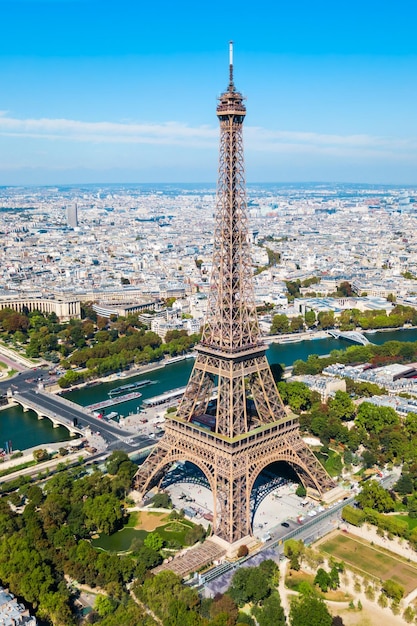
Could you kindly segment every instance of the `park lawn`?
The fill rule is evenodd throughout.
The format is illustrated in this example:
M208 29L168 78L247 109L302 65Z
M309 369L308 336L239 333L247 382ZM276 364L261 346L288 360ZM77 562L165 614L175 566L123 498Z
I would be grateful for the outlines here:
M286 587L292 590L297 591L299 590L299 586L302 582L306 582L313 586L314 586L314 576L303 571L302 570L298 571L292 570L290 569L285 579L285 583Z
M326 592L321 594L324 599L328 601L337 602L348 602L353 599L352 595L340 589L330 590Z
M406 595L416 588L417 584L417 567L402 561L392 554L387 551L383 551L365 541L357 539L342 533L336 533L328 539L320 543L319 549L329 555L355 567L363 572L383 581L390 578L404 587Z
M409 529L412 530L416 527L417 527L417 518L412 518L407 515L396 515L392 517L394 517L399 520L407 522Z
M333 477L338 476L342 473L343 463L340 454L330 448L328 454L323 454L317 451L315 454L318 459L324 466L329 475Z
M194 525L192 522L182 519L184 520L173 520L166 524L162 526L158 527L157 531L160 536L167 542L172 541L178 541L183 547L185 544L185 538L190 529L194 527Z
M129 552L132 542L136 539L144 540L149 532L156 531L162 538L166 542L173 541L177 541L181 546L185 546L185 537L189 530L194 527L193 523L187 520L173 520L161 525L161 522L166 521L169 515L163 513L151 513L154 519L149 519L149 512L140 511L131 513L127 524L120 530L111 535L107 535L103 533L93 538L91 542L93 546L102 550L116 553ZM139 517L145 515L145 520ZM144 528L151 525L151 528Z
M285 584L287 588L298 592L301 583L306 582L314 588L314 580L315 576L302 570L299 571L289 570L285 579ZM349 601L353 598L351 595L340 589L334 590L329 590L324 593L317 587L315 588L320 596L327 600L337 602L344 602Z

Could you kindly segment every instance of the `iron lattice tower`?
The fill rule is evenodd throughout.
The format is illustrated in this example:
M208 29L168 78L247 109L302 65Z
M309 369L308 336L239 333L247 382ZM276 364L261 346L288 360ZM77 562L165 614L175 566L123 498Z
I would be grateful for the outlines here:
M159 482L173 462L189 461L200 468L208 480L214 499L213 533L228 542L233 543L251 534L250 496L256 478L267 465L277 461L285 461L293 467L309 492L318 496L335 485L300 436L297 417L286 414L265 354L266 348L261 340L255 305L249 239L244 169L242 129L246 110L243 97L234 87L232 48L230 43L229 88L220 96L217 112L220 124L220 151L212 276L206 318L192 373L176 415L167 416L165 434L135 476L135 486L142 494Z

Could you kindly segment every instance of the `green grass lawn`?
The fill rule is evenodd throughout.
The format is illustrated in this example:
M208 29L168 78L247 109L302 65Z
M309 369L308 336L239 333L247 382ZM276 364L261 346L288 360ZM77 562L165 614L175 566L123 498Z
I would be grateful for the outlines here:
M175 520L168 523L162 526L157 529L158 534L167 542L172 541L178 541L183 547L185 544L185 537L188 532L194 525L193 523L187 520Z
M341 533L337 533L319 545L320 550L378 579L383 581L390 578L404 587L406 595L417 586L417 566L404 562L397 558L395 554L383 550L371 545L363 540L359 540L349 535Z
M396 515L392 517L394 517L399 520L406 522L407 522L409 529L412 530L416 527L417 527L417 518L412 518L407 515Z
M92 539L91 543L94 547L99 548L105 551L113 552L117 553L129 551L132 543L135 539L144 540L147 535L147 531L134 529L134 528L125 527L112 535L101 534L97 539Z
M316 452L315 455L325 468L329 475L333 477L340 475L342 471L343 465L341 455L333 450L329 450L328 456L319 452Z
M135 528L136 524L137 526L138 518L138 512L136 511L132 511L134 512L130 512L129 515L127 523L125 524L125 528Z

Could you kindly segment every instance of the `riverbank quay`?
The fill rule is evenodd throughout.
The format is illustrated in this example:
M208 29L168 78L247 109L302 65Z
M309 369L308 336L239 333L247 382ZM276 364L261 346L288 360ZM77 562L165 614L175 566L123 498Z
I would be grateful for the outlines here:
M263 337L263 341L268 345L272 343L280 344L297 343L304 341L327 339L332 336L330 332L326 330L311 330L307 331L287 334L269 335ZM355 327L354 331L363 335L373 335L379 333L385 333L417 330L417 326L407 325L399 328L386 328L365 330L360 327Z
M275 343L280 344L293 343L297 343L303 341L308 341L312 340L325 339L329 337L329 335L326 331L322 330L315 331L304 331L306 332L272 335L266 335L262 337L263 342L267 344Z

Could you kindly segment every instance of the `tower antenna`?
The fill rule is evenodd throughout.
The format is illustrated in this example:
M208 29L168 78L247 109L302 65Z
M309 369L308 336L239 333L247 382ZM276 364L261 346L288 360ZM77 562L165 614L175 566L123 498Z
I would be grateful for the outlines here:
M229 89L234 89L233 74L233 41L230 41L229 44Z

